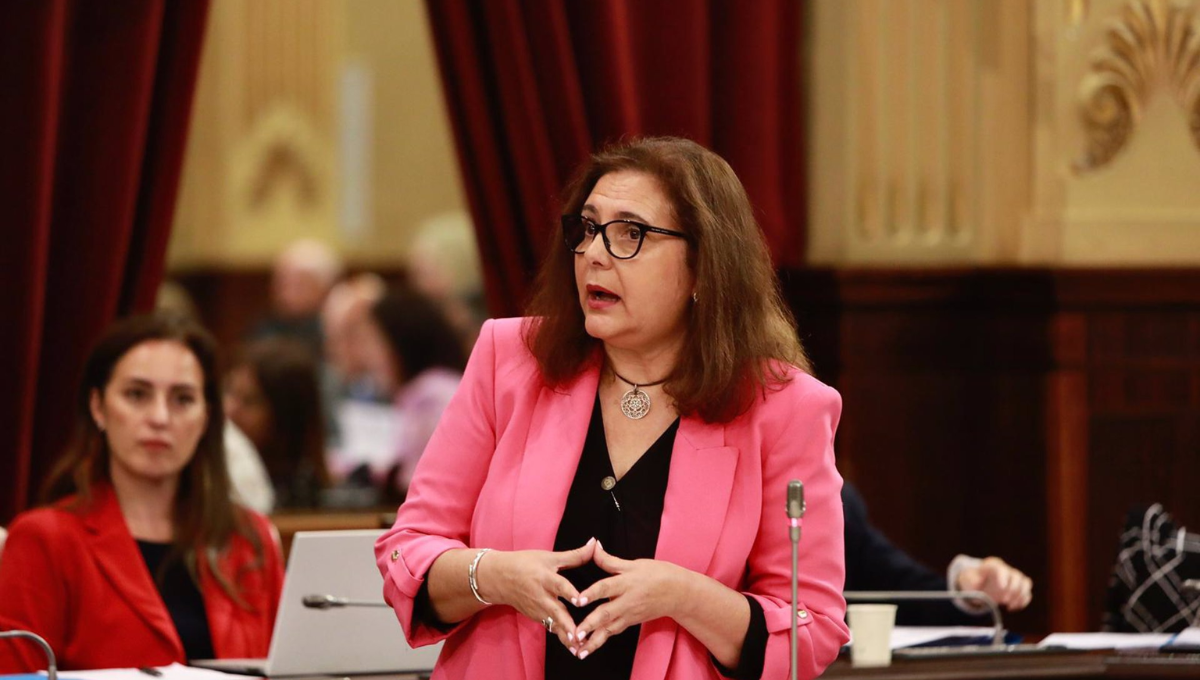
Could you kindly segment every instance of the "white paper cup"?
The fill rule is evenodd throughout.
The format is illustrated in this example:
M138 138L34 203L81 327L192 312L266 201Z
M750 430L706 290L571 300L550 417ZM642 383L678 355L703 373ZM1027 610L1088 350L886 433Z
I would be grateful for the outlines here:
M848 618L852 636L851 653L852 667L885 667L891 664L891 639L897 608L896 604L850 604L848 608Z

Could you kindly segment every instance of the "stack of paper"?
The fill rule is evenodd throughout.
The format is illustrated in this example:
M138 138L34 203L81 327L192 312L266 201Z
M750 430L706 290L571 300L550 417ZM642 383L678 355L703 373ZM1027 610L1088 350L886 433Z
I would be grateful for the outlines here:
M1039 643L1039 647L1058 647L1074 650L1138 649L1157 649L1171 640L1173 634L1099 633L1055 633L1048 636Z
M935 643L940 646L948 645L989 644L993 641L994 629L990 627L977 627L965 626L943 627L930 626L910 627L898 626L893 629L891 640L891 646L892 650L905 648L930 645Z

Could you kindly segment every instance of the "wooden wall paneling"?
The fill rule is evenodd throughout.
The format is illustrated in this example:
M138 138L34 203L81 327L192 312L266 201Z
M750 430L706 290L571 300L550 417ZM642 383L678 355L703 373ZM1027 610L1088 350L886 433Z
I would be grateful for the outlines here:
M1085 631L1093 627L1086 614L1090 582L1079 575L1088 563L1087 542L1088 421L1086 360L1087 356L1087 324L1083 313L1061 315L1052 322L1051 339L1056 366L1046 379L1047 405L1047 426L1046 435L1048 564L1049 578L1043 587L1037 588L1037 595L1048 600L1050 615L1050 629L1056 631Z

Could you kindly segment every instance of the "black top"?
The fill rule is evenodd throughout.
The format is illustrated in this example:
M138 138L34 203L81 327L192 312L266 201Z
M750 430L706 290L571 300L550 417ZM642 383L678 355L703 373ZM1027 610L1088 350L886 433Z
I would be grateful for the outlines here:
M183 562L177 559L166 565L165 572L160 575L159 570L171 549L171 545L137 540L138 547L181 639L187 660L215 658L203 597Z
M891 543L882 532L870 523L865 502L855 487L850 482L845 482L841 493L844 510L845 565L846 571L845 590L945 591L949 587L945 575L934 572ZM949 600L941 601L910 601L897 603L896 625L919 626L990 625L990 615L973 615L962 611Z
M581 457L555 541L554 551L575 550L594 536L610 554L629 560L655 557L673 448L679 420L671 424L618 482L615 477L606 443L601 407L596 401ZM573 657L554 635L547 633L546 680L602 678L630 678L641 626L633 626L612 637L598 650L583 661ZM767 636L765 620L761 606L752 598L747 597L751 611L751 618L744 643L739 668L725 669L713 659L714 666L725 676L736 678L757 678L761 676ZM562 573L580 592L609 575L593 563ZM579 608L565 603L578 625L604 600ZM617 482L606 490L605 478Z

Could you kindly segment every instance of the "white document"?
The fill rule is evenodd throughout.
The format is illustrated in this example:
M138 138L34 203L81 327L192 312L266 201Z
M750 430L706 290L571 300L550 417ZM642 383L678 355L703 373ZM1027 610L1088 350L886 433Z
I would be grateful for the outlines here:
M175 663L168 666L154 667L161 675L155 676L134 668L126 668L87 670L59 670L60 677L71 680L157 680L183 680L231 680L234 676L218 671L203 669ZM241 676L242 680L249 680L249 676Z
M1156 649L1171 640L1173 634L1102 633L1053 633L1038 643L1039 647L1055 646L1073 650L1136 649Z
M891 640L891 646L893 650L922 645L949 638L970 638L977 639L979 644L990 644L994 635L994 628L990 627L957 626L953 627L923 626L907 627L903 626L898 626L893 629Z
M341 438L339 459L350 468L365 463L375 472L386 472L394 464L398 439L396 411L394 405L348 400L342 403L338 410L338 420Z
M1170 641L1172 645L1194 647L1200 647L1200 627L1189 627L1180 632Z

